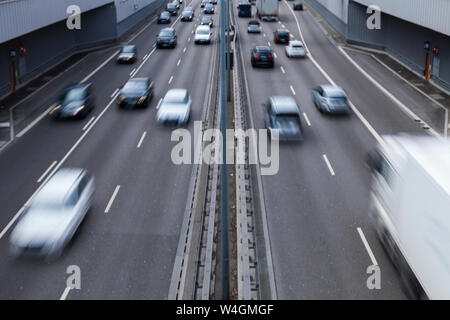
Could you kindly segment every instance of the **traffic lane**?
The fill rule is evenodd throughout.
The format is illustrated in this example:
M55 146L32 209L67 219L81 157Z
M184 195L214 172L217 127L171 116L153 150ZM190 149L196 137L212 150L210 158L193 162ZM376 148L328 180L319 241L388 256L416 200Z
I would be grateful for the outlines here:
M0 158L0 166L4 183L0 184L0 200L4 200L5 205L0 216L0 226L4 227L32 194L37 187L36 182L52 163L62 158L69 148L83 133L82 129L92 118L98 116L111 99L111 95L130 78L130 71L137 68L143 61L130 65L117 65L114 58L88 81L92 81L95 94L97 107L82 121L65 121L55 122L47 116L42 120L26 134L18 139L3 152ZM145 35L156 36L160 29L148 27L135 41L141 40ZM143 45L142 52L151 51L155 42L142 41ZM180 28L179 42L187 41L188 33L184 32L185 28ZM145 66L155 57L150 57L144 65ZM24 149L29 156L23 157ZM159 59L164 59L164 55L159 54ZM75 82L81 81L77 78Z
M389 70L368 54L358 52L348 49L344 49L355 61L379 83L388 88L393 95L401 101L418 116L435 130L441 134L445 133L445 109L437 104L429 97L422 94L412 87L412 84L408 84L403 80L396 76Z
M116 222L113 218L112 225L107 225L103 222L104 209L118 180L134 181L135 179L128 177L128 167L134 159L128 151L135 150L139 132L146 128L150 130L146 142L158 143L156 147L148 146L149 156L142 159L150 159L156 155L170 155L170 150L160 150L168 147L170 139L169 131L162 130L164 137L159 136L157 131L153 132L154 126L147 128L149 124L154 124L155 109L147 110L130 110L130 112L121 112L116 109L105 114L105 118L93 130L101 132L93 132L89 139L80 146L68 160L65 166L86 167L91 173L95 174L97 187L94 207L74 243L74 249L70 248L62 258L60 269L64 270L65 265L78 263L84 272L89 274L92 265L96 266L95 261L109 261L107 256L112 254L108 249L117 250L123 238L116 237L110 232L116 225L120 231L125 221ZM41 288L32 286L34 277L42 277L31 273L20 277L19 286L15 286L17 282L17 278L13 277L16 282L6 283L4 288L9 288L8 293L13 297L21 296L21 292L14 292L13 288L25 287L29 296L40 297ZM150 168L158 168L158 172L165 176L172 176L167 169L162 169L160 165L170 165L171 161L157 159L155 164L145 166L140 172L141 174ZM61 272L53 272L58 278L41 285L53 284L52 292L62 292L65 282L60 279ZM200 60L185 64L186 68L192 65L200 65L210 54L205 51L203 55L199 54L192 55ZM138 186L137 190L132 189L130 194L143 198L142 193L146 188ZM158 192L151 192L156 197L161 197L162 204L166 203L177 203L171 198L163 198ZM127 189L124 183L117 197L118 202ZM138 217L126 215L122 218L128 221L138 221ZM181 204L185 205L186 190L182 190L183 196L178 197ZM175 54L168 62L169 69L173 68L176 57ZM101 255L95 250L96 246L92 242L98 243L102 253L107 252L106 256ZM156 179L158 188L162 188L161 182L169 179L163 177ZM177 195L173 190L173 185L168 182L170 187L166 195ZM10 274L15 270L1 270L1 274ZM158 74L170 72L167 70L154 69ZM188 78L190 81L193 70L187 70ZM93 252L93 257L89 256L86 260L86 252ZM160 243L154 248L165 247L164 243ZM140 223L141 226L153 225L153 223ZM201 84L195 88L205 88L206 84ZM187 187L187 179L185 184L180 184L180 188ZM121 211L129 213L129 208L127 207ZM129 247L128 251L132 256L134 251ZM182 214L183 210L175 210L177 214ZM123 254L115 258L123 260ZM143 266L139 262L135 267L139 268ZM42 278L52 277L46 273ZM190 170L184 170L185 174L189 175ZM156 62L155 66L160 66L164 64ZM177 240L176 236L173 241L176 247ZM97 270L108 270L106 266ZM199 105L194 104L193 108L197 109ZM124 124L124 117L129 121ZM89 240L83 236L87 233ZM171 270L171 266L168 270L168 277ZM154 180L150 177L146 182ZM162 56L168 56L165 51ZM154 261L164 261L158 258ZM136 129L126 131L127 128ZM109 272L104 278L110 276ZM83 244L90 243L87 247ZM87 261L84 266L82 261ZM134 126L128 126L130 122ZM140 214L136 210L135 215ZM79 248L78 254L75 248ZM93 274L97 274L94 269ZM87 291L88 296L91 291Z
M336 83L347 91L349 98L367 120L379 134L393 134L401 132L415 132L426 133L421 127L411 119L388 97L378 89L346 59L322 32L308 12L301 12L299 22L306 44L315 59ZM295 20L284 1L280 7L280 18L290 31L297 39L301 39Z
M279 50L283 46L273 46L277 53L276 66L271 78L259 88L255 88L252 92L268 92L269 83L281 85L276 94L293 95L289 90L290 82L295 88L296 98L303 110L307 112L312 123L312 131L305 125L305 143L320 146L319 150L310 150L302 143L300 149L290 144L283 145L280 154L281 161L279 174L275 177L264 177L267 193L265 198L270 212L291 211L293 222L290 216L269 223L271 227L277 228L277 232L271 232L272 241L279 244L277 263L278 267L284 269L276 274L282 275L293 275L298 267L298 260L303 261L303 257L312 255L308 245L302 250L295 248L286 251L286 244L305 243L304 239L298 239L298 233L309 235L310 230L328 230L326 239L332 239L332 243L338 242L342 246L330 251L338 252L337 259L341 265L340 271L352 270L350 277L343 279L343 273L329 270L318 270L314 264L305 267L305 272L294 277L287 277L278 280L282 282L280 293L286 297L323 297L324 289L335 283L334 287L327 297L346 297L355 292L354 287L359 288L358 294L371 298L378 296L403 297L398 285L393 289L388 288L382 292L369 292L365 286L365 271L370 261L356 230L356 226L362 226L358 220L366 221L367 215L369 174L362 164L365 153L364 146L375 142L355 118L346 119L347 123L334 119L334 123L325 123L318 115L312 104L310 91L314 81L322 81L322 75L315 72L313 64L306 60L290 60L284 56L284 52ZM299 226L303 229L302 219L298 217L297 208L301 208L319 195L324 195L329 206L333 208L331 216L327 216L331 209L311 207L316 205L314 200L305 211L325 216L323 226L307 227L304 234L292 226ZM321 153L330 150L333 157L336 149L343 161L335 160L345 168L339 168L338 175L331 181L338 181L334 188L329 186L332 182L318 183L316 177L324 174L322 170L327 170L325 162L320 157ZM320 187L316 192L306 194L305 199L298 198L297 188L293 187L304 181L303 172L313 172L310 183L307 183L305 189L326 184L327 188ZM264 101L252 93L252 110L256 111L255 120L263 128L263 119L262 112L258 112L258 105ZM307 284L301 282L301 287L295 287L292 283L292 279L310 279L311 277L324 279L323 283L309 283L309 290L302 290ZM292 178L291 172L298 172L297 164L319 164L301 171L300 177ZM315 252L312 260L316 259L318 264L330 255L326 249L318 258ZM249 76L250 87L261 82L262 77L258 75L253 78ZM287 84L284 79L280 80L282 73L278 67L285 65ZM298 150L299 154L289 157L286 150ZM304 159L303 152L307 154L317 154L312 159ZM297 296L302 291L311 292L311 296ZM397 280L391 269L390 275L385 278ZM358 128L359 132L352 130L346 135L347 128ZM341 139L335 139L336 135L340 137L342 130L345 136ZM247 74L251 74L252 70L248 63ZM244 34L243 44L249 43ZM348 187L343 192L341 188L344 184ZM353 197L347 202L349 193ZM294 204L292 199L301 200ZM366 137L359 142L358 137ZM342 148L351 144L352 148ZM335 231L337 224L341 230ZM340 218L335 220L336 212ZM348 121L357 122L349 125ZM294 261L287 265L286 261ZM388 274L383 270L384 277ZM299 259L292 259L293 255ZM346 255L346 259L339 258ZM288 173L283 175L283 170ZM338 128L333 124L339 124ZM342 283L351 284L346 286ZM339 239L335 240L337 234Z

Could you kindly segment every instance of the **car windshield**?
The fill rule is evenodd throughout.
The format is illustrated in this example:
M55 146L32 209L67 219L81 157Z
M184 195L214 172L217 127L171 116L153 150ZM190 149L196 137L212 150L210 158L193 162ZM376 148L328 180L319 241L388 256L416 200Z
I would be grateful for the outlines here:
M83 100L85 95L85 88L75 88L68 91L64 99L64 103L71 103L69 102Z
M145 91L147 86L146 81L129 80L125 85L122 90L123 92L130 93L142 92Z
M209 9L213 8L213 5L211 4L207 4L205 8Z
M304 47L300 44L296 44L291 46L294 48L302 48Z
M126 46L122 48L121 53L134 53L135 49L135 47L133 46Z
M167 7L169 9L175 9L176 8L176 4L168 4Z
M185 16L189 16L191 13L191 11L184 11L182 14Z
M274 123L276 127L286 128L289 127L296 127L298 126L298 122L299 116L296 114L281 114L275 116L275 120Z
M161 13L161 17L167 17L171 14L169 12L165 11Z
M172 32L170 31L160 31L159 36L162 37L168 37L172 36Z

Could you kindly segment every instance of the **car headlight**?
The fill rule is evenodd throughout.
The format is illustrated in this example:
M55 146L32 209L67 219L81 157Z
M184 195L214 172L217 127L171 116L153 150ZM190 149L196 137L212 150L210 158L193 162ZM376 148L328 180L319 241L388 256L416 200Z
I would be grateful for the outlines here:
M119 105L120 103L121 105L122 101L123 103L126 98L125 96L121 96L118 101Z
M52 115L55 111L59 110L62 106L60 105L55 106L52 110L51 110L49 114Z
M74 111L73 116L74 114L74 116L78 114L81 110L85 108L85 105L83 105L79 107Z
M144 96L140 97L140 98L137 103L140 104L144 102L147 97L148 96Z

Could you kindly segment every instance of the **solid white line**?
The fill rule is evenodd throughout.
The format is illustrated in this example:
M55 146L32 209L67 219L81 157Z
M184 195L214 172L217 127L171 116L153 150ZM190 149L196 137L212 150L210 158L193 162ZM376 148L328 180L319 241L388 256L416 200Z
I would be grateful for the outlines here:
M181 61L181 59L179 59L177 63L177 67L180 65Z
M37 183L40 183L51 170L57 163L57 161L54 161L48 168L39 178L37 181Z
M118 88L117 88L110 97L111 98L116 95L119 90Z
M290 85L290 89L294 96L295 95L296 95L294 88L293 89L292 85Z
M137 148L140 148L145 137L147 133L145 130L141 137L138 143Z
M128 40L127 44L129 44L131 42L137 37L145 30L146 30L148 26L149 26L155 21L156 21L157 18L155 16L155 18L151 20L148 24L135 35L129 40Z
M374 255L363 232L361 228L359 227L358 226L357 230L366 249L372 262L372 265L378 265L377 260L376 260Z
M161 98L158 103L156 107L156 109L160 109L159 108L163 99Z
M81 84L87 81L96 73L102 68L112 59L119 53L119 50L118 50L115 52L106 60L98 67L92 72L87 76L80 82Z
M154 48L148 55L146 58L137 69L135 73L135 75L136 75L148 60L151 56L156 50L156 48Z
M303 111L303 115L306 121L308 126L312 126L311 125L310 121L306 113L304 112Z
M285 74L286 73L283 67L284 66L280 66L280 68L283 74Z
M148 54L146 54L143 58L142 60L145 60Z
M117 185L109 201L105 210L105 213L108 213L118 193L120 189L120 185Z
M82 131L83 129L83 131L87 129L92 122L94 121L95 117L94 115L86 124L83 128Z
M46 116L53 107L54 106L50 106L47 110L45 110L42 114L29 124L29 125L16 135L16 137L21 137L26 133L41 120Z
M170 85L173 79L173 76L171 76L168 82Z
M326 155L327 154L323 154L324 161L325 161L328 168L332 176L335 176L335 173Z
M64 290L64 291L59 300L66 300L67 296L71 289L70 287L66 287Z
M131 71L130 76L131 77L136 70L136 68L135 68Z
M370 75L349 56L347 52L345 52L339 45L338 49L348 60L351 63L371 82L390 99L399 106L401 110L405 112L409 117L415 121L419 120L426 125L430 130L426 130L439 138L441 136L435 131L424 121L406 106L384 87Z

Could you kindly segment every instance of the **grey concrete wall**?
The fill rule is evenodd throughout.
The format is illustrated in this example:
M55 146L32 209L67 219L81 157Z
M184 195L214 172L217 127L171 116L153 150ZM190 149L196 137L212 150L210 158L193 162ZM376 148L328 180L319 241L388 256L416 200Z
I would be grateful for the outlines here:
M306 2L314 8L332 27L345 38L347 37L347 24L345 23L343 18L337 16L331 11L323 4L317 0L303 0Z

